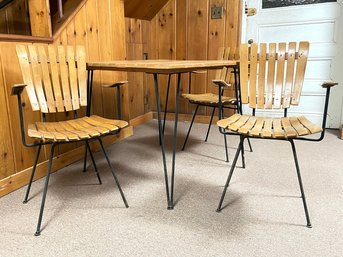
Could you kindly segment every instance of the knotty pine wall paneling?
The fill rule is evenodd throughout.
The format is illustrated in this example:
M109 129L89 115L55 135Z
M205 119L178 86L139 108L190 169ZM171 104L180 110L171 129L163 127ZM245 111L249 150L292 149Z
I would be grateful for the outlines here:
M219 46L238 46L240 38L241 14L241 0L200 0L196 1L188 0L170 0L158 14L150 22L148 33L142 35L148 39L148 46L147 48L150 59L159 58L164 58L182 60L217 59L217 54ZM193 74L192 79L192 93L203 93L210 92L217 93L217 88L213 86L211 82L215 75L214 70L207 73L199 74ZM155 101L154 86L152 78L147 77L147 86L146 90L149 110L156 110ZM168 112L175 112L175 78L172 84L168 107ZM211 6L223 6L224 11L222 19L211 19ZM187 104L189 103L181 98L180 105L180 113L190 114L194 109L194 105ZM182 77L181 93L188 93L188 87L189 77L185 73ZM165 86L161 86L161 107L164 108L164 98L166 88L166 78L160 80ZM211 111L204 108L198 113L209 115ZM233 94L229 90L226 94Z
M72 45L81 44L85 46L87 51L87 59L90 61L121 59L126 59L125 31L124 8L122 0L88 0L83 2L82 7L78 11L67 23L63 28L54 35L54 40L53 44ZM0 127L0 139L2 143L0 147L0 180L20 172L32 166L35 153L35 149L24 147L21 141L17 101L16 97L11 96L11 87L15 84L22 83L22 77L18 60L16 56L15 45L22 42L0 42L0 116L2 120ZM107 117L114 118L116 114L116 99L114 89L110 89L102 90L101 84L112 83L118 80L127 80L126 73L120 72L109 72L104 77L102 73L95 71L94 76L93 113ZM32 112L25 90L23 96L24 118L25 124L27 129L27 124L41 120L40 112ZM130 114L128 98L128 87L124 86L122 92L122 118L126 120L130 120ZM71 112L65 115L65 113L49 115L48 119L52 121L64 120L72 118ZM56 155L64 153L76 147L75 145L62 145L57 151ZM44 150L40 157L39 162L46 161L51 147L47 146Z

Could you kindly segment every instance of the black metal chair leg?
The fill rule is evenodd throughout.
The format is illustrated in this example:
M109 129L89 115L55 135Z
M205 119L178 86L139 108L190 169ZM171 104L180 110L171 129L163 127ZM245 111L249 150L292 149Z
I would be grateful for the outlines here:
M223 135L224 137L224 142L225 152L226 158L226 162L229 162L229 157L227 143L227 138L225 134ZM224 112L223 108L219 107L219 113L220 111L219 118L219 119L223 119L224 117Z
M25 197L23 202L24 204L28 202L28 199L32 183L36 169L36 168L38 161L42 145L39 145L35 156L35 159L31 175L27 189Z
M187 135L184 142L182 149L182 152L185 148L186 144L188 140L189 135L191 130L196 116L199 106L200 105L197 105L194 113L192 119L190 126L188 130Z
M84 161L83 173L84 172L86 172L87 166L87 145L85 145Z
M303 204L308 228L312 228L308 211L306 201L304 190L303 188L301 175L299 166L297 156L295 145L293 140L290 140L290 141L292 148L295 164L296 167L298 180L300 188Z
M227 145L227 138L225 134L223 135L224 137L224 142L225 152L226 158L226 162L229 162L228 148Z
M244 143L241 148L242 153L241 158L242 156L242 168L245 168L245 160L244 147Z
M216 211L219 212L220 212L222 208L222 204L226 194L227 190L228 187L234 171L239 155L242 149L243 144L244 140L244 139L242 136L240 139L240 143L235 155L234 160L231 167L226 183L224 187L220 201L218 207Z
M99 183L100 184L102 184L102 182L97 168L92 152L88 141L86 141L86 146L90 154L91 160L94 167L95 172L97 176Z
M42 199L40 211L37 227L37 229L35 233L35 236L39 236L41 232L41 225L44 209L46 197L48 189L49 180L51 172L53 156L55 147L57 145L53 144L52 146L50 155L49 160L48 169L46 177L44 189Z
M248 137L247 139L250 150L250 152L254 152L253 151L250 140Z
M99 138L98 138L101 148L104 154L110 168L112 174L114 178L120 192L121 196L126 208L128 208L129 207L127 203L126 199L122 190L118 179L116 175L115 174L113 167L109 159L104 147L101 139Z
M208 138L212 123L216 107L213 107L213 111L212 112L211 117L208 128L205 140L206 143L208 139Z

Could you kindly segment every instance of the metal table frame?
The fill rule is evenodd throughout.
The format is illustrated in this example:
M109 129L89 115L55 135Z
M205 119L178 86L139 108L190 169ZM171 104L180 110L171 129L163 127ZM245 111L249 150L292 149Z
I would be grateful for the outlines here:
M209 69L207 70L218 69L225 67L237 67L237 61L225 61L216 67L210 66L208 67L205 65L197 67L187 68L175 71L176 70L164 70L158 69L154 72L154 68L148 66L141 70L136 66L122 68L124 67L115 67L115 62L110 62L114 65L110 67L107 65L101 66L101 63L97 63L98 66L92 66L92 64L87 64L88 76L87 90L88 94L87 99L88 103L87 114L89 116L91 112L91 104L93 81L93 74L94 70L99 70L122 71L127 72L131 71L136 72L144 72L147 74L152 74L154 79L156 102L158 121L159 137L162 155L166 194L167 200L167 209L171 211L174 207L174 195L176 152L176 147L178 123L179 107L180 103L181 81L181 74L188 73L191 71ZM170 184L169 181L168 170L166 158L164 132L164 123L161 114L161 100L159 94L158 74L166 74L170 75L168 80L170 83L170 77L173 75L177 75L176 96L175 117L174 122L174 128L172 144L173 144L171 169ZM210 62L212 61L201 61L203 63ZM188 61L184 61L186 65ZM150 71L145 70L150 68ZM108 62L103 63L108 64Z

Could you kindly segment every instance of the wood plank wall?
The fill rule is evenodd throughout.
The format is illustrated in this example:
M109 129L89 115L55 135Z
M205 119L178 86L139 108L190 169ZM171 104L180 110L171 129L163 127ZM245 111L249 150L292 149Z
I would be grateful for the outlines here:
M8 34L27 35L31 35L30 26L30 22L29 17L27 13L28 11L25 5L25 0L16 0L16 1L4 8L0 10L0 34Z
M124 19L124 13L123 0L87 0L64 29L55 36L54 44L82 44L86 46L88 60L92 61L116 59L133 59L143 59L143 53L147 53L149 59L159 58L178 59L216 59L218 47L224 45L237 45L239 40L240 22L240 0L171 0L151 22L132 19ZM20 70L15 51L15 42L0 42L0 115L1 119L0 130L0 180L15 174L32 166L35 151L22 146L19 134L19 118L16 98L10 95L11 85L22 82ZM122 90L122 109L124 119L129 120L155 109L155 97L153 83L151 76L137 73L133 74L106 72L95 72L94 79L93 112L106 117L113 118L116 112L115 105L115 93L113 89L104 89L99 85L120 80L127 79L131 82ZM214 89L209 83L213 75L213 73L196 75L193 80L193 92L210 92ZM32 122L41 120L39 113L32 112L28 103L28 98L24 94L24 115L26 124ZM223 4L225 10L223 20L210 20L210 6ZM175 96L175 80L174 78L168 112L174 112L175 103L172 97ZM182 101L180 112L186 114L192 111L193 107ZM182 80L182 92L188 92L188 77L184 76ZM64 114L51 115L50 120L59 120L67 118ZM75 146L62 146L56 154L62 154ZM47 160L47 147L41 156L40 162ZM168 78L161 75L161 79L165 84ZM165 95L165 87L160 93Z
M175 59L179 60L188 59L216 59L219 46L237 46L240 40L241 12L241 0L170 0L152 21L148 22L140 20L126 18L126 25L127 59L143 59L143 53L147 53L150 59ZM131 85L135 90L130 91L130 103L135 103L135 107L131 111L132 117L139 115L143 110L148 111L155 110L155 98L153 82L151 75L128 75ZM210 84L215 75L215 70L204 74L192 75L192 93L216 92L216 88ZM213 6L224 6L224 14L222 19L211 19L210 12ZM172 83L170 99L168 106L168 111L173 113L175 106L175 85L176 79L172 78ZM190 105L186 101L182 99L180 112L186 114L190 113L194 110L194 106ZM188 93L188 76L183 75L182 82L182 93ZM160 81L166 85L167 80L167 76L161 76ZM159 91L162 97L166 92L166 86ZM209 115L210 110L202 109L201 113ZM162 101L162 108L164 108L164 101Z
M70 45L81 44L86 46L88 60L92 61L96 61L126 58L124 7L122 0L88 0L65 28L61 30L60 34L55 36L54 44L68 44ZM20 128L17 103L17 99L10 95L12 85L18 83L22 83L22 79L18 61L15 50L15 46L17 42L0 42L0 115L1 119L0 128L0 180L7 177L15 174L33 165L34 155L34 149L30 149L23 146L20 137ZM95 114L102 115L109 118L114 118L116 112L115 103L116 101L114 89L102 89L99 85L126 79L126 73L104 72L94 72L94 83L93 110ZM24 107L24 115L26 124L41 120L39 112L32 112L26 93L24 93L23 103ZM124 85L124 90L122 90L122 110L124 119L129 120L130 116L128 104L128 87ZM50 115L48 120L58 120L72 118L71 112L67 116L63 114ZM61 154L76 147L70 144L60 148L57 154ZM48 148L46 148L40 159L40 163L47 159L47 154Z

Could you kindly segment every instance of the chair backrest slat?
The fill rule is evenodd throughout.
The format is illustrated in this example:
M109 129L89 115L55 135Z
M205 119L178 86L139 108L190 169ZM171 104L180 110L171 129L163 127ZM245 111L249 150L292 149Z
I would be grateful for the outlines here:
M25 45L17 45L16 48L17 53L24 83L27 84L26 89L31 105L33 111L37 111L41 109L40 108L35 90L32 77L31 68L27 51Z
M220 79L226 81L227 76L228 72L228 69L229 68L226 67L222 68L221 72L221 76ZM223 58L222 60L228 60L230 55L230 52L231 48L229 47L225 47Z
M68 76L68 66L67 66L65 50L63 46L58 46L58 58L60 70L60 77L62 86L63 94L64 104L66 111L70 111L73 110L72 105L71 97L70 92L70 88Z
M258 46L255 44L254 43L251 47L251 51L250 56L251 56L250 60L250 92L249 90L250 102L249 100L250 105L248 105L252 108L256 108L256 102L257 104L256 97L256 89L257 82L256 84L257 78L257 60Z
M242 104L248 104L251 108L266 109L272 109L289 108L290 105L298 105L300 98L305 75L309 49L309 42L300 42L298 52L296 52L297 44L293 42L288 44L288 52L286 43L270 43L267 48L267 44L260 44L259 49L257 44L252 44L249 50L248 44L242 44L240 48L240 70L241 92Z
M225 47L220 47L218 51L218 55L217 59L219 60L223 60L224 58ZM224 69L219 69L216 71L216 75L215 78L217 79L221 79L222 77L222 70Z
M78 86L77 72L75 64L75 58L74 47L72 46L67 46L67 59L69 71L69 79L71 91L72 101L73 110L76 110L80 108Z
M287 60L287 69L286 73L285 90L283 101L283 107L285 108L290 108L292 90L293 86L294 72L295 65L296 49L296 43L294 42L290 42L288 47Z
M270 45L269 43L269 50L268 67L268 71L267 82L266 93L265 108L268 109L272 109L273 107L273 99L275 79L275 70L276 50L276 45L275 43L271 43Z
M16 48L23 78L32 108L35 111L41 110L44 113L50 113L70 111L80 109L80 106L87 106L87 78L85 48L82 46L58 46L45 44L29 44L25 45L17 45Z
M47 56L46 54L45 47L41 45L40 45L36 48L38 48L38 52L39 60L41 65L43 82L44 86L45 93L47 100L49 112L52 113L56 112L56 107L51 82Z
M274 108L281 108L282 97L284 80L285 55L286 51L286 43L279 43L278 46L278 51L277 66L277 70L275 86L274 97Z
M29 60L31 63L33 79L35 89L36 93L40 106L41 110L44 114L49 112L45 95L42 82L42 74L41 67L38 61L38 56L35 45L28 45L29 55L30 55Z
M257 108L264 108L265 102L265 83L266 63L266 58L267 46L265 43L261 43L263 44L260 44L260 51L258 65L259 63L259 67L258 88L258 101Z
M230 50L230 54L228 58L228 60L239 60L239 53L237 52L238 48L234 47L231 47ZM229 69L227 73L226 81L231 85L235 85L235 76L233 72L233 69Z
M299 103L300 98L304 79L306 68L308 56L309 48L309 43L307 42L301 42L299 46L298 57L294 86L291 103L293 105L298 105Z
M79 87L80 101L80 105L83 106L87 106L87 80L86 63L85 48L82 46L76 46L76 59L77 65L78 79Z
M64 110L64 106L63 99L60 82L59 75L59 66L57 62L57 54L55 46L51 45L48 45L48 52L50 64L51 72L51 78L53 86L55 101L58 113L59 112L63 112Z
M248 72L249 68L249 59L248 44L243 44L241 48L240 49L240 76L241 96L241 100L243 104L247 104L249 102L248 93L249 93L248 88L249 76Z

